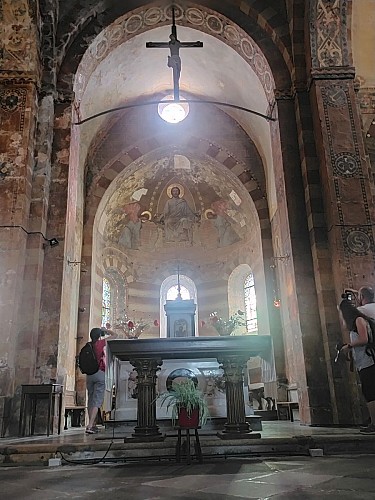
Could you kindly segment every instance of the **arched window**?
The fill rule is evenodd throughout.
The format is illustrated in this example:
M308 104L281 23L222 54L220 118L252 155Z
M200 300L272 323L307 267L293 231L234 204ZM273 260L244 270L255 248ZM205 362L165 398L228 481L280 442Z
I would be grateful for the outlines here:
M166 299L169 300L176 300L178 295L178 285L174 285L167 290L167 295ZM180 286L180 290L181 298L184 300L188 300L192 297L190 297L190 293L186 287L182 286Z
M111 296L111 285L108 279L107 278L103 278L103 282L102 305L102 325L105 325L107 323L111 323L111 309L112 305Z
M252 332L257 331L257 320L256 299L255 286L254 281L254 277L251 272L246 278L244 284L244 298L245 306L246 324L247 332Z

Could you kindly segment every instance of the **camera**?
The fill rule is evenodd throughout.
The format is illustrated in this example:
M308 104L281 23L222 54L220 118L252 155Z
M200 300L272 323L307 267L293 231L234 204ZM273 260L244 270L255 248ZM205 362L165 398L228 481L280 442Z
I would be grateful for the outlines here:
M342 299L346 299L351 302L354 302L355 300L355 296L353 291L349 289L345 289L343 294L341 296Z
M100 336L103 337L107 334L107 331L105 329L101 329L101 331Z

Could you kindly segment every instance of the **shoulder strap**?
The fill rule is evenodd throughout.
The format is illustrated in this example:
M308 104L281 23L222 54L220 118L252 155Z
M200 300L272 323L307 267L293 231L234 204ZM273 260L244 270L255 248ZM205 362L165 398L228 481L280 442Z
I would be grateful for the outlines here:
M90 342L93 354L99 365L100 363L100 362L104 357L105 353L104 355L104 348L100 355L99 359L97 358L96 353L94 349L94 343L92 342Z

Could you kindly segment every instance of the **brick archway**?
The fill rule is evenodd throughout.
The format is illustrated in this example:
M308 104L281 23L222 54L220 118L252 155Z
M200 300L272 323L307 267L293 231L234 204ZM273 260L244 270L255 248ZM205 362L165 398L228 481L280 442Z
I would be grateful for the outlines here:
M186 8L202 13L196 15L206 17L223 16L231 23L243 30L257 45L264 56L266 64L271 68L271 74L275 75L276 87L282 89L290 86L290 76L293 66L293 52L290 41L288 21L281 6L275 8L274 1L264 0L259 10L243 2L238 8L233 1L211 0L204 6L190 2ZM150 11L157 9L159 4L154 4L150 6L145 2L138 2L139 7L129 12L124 5L117 5L101 11L100 6L89 11L78 7L75 11L66 12L61 22L60 45L57 49L57 53L61 54L58 71L58 88L60 92L71 94L75 74L83 56L92 42L100 32L121 17L125 16L129 20L133 15L142 18L149 13L150 19L139 29L133 29L138 33L145 32L155 27ZM233 41L230 36L226 36L221 39L236 50L243 57L241 46ZM206 31L219 39L219 29L214 27ZM156 21L158 26L171 24L170 18ZM204 31L204 23L196 22L194 29ZM189 25L188 20L181 18L177 22L182 25ZM246 55L245 50L245 57L249 63L252 58L250 54ZM165 10L165 4L161 4ZM296 9L297 13L302 9Z
M251 167L238 159L229 151L225 148L207 139L190 136L185 139L181 150L183 154L184 149L195 155L201 157L208 157L213 159L223 167L234 172L237 177L247 190L255 205L258 215L261 227L269 227L268 205L265 193ZM154 137L137 143L121 153L112 163L105 166L97 177L88 194L86 200L87 203L86 208L87 217L85 220L85 226L92 226L98 206L106 190L114 179L130 165L135 161L157 150L161 150L169 146L168 137Z

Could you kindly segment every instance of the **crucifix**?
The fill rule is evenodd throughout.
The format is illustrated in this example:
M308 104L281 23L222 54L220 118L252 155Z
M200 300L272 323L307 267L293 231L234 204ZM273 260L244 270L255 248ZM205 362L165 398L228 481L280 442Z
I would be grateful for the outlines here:
M180 266L178 262L177 271L177 276L178 284L177 286L178 290L178 294L176 300L182 300L181 292L180 281Z
M173 69L173 74L174 101L179 101L179 82L181 70L181 59L179 53L180 48L203 47L203 42L198 41L194 42L180 42L177 37L177 28L175 22L175 10L172 5L172 20L171 33L169 37L170 41L168 42L146 42L146 48L170 48L170 56L168 56L168 61L167 66Z

